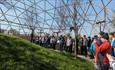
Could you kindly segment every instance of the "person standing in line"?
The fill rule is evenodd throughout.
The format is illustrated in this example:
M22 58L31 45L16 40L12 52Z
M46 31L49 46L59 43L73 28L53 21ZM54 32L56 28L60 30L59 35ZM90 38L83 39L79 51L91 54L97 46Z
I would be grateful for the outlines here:
M114 33L110 33L109 36L109 37L111 41L112 54L112 56L114 56L115 58L115 40Z
M87 42L88 50L88 55L90 55L90 51L91 41L91 37L89 35L88 40L88 44Z
M39 45L42 46L42 37L40 35L39 40Z
M96 56L91 57L93 56L91 55L95 55L96 50L95 49L94 41L96 41L96 42L99 47L102 43L101 38L101 34L103 34L103 32L101 32L97 35L99 36L95 35L91 45L90 48L91 58L92 58Z
M85 53L84 52L86 58L87 56L87 39L85 34L83 37L83 50Z
M60 49L60 41L59 37L58 36L57 41L56 45L57 43L56 47L59 51Z
M45 36L42 36L41 39L41 46L45 47L44 46Z
M45 36L44 41L44 47L47 48L48 48L48 36Z
M39 36L36 36L35 41L36 44L39 44Z
M60 51L63 51L64 47L64 37L62 35L59 37L60 43Z
M83 38L81 37L79 41L80 52L82 56L83 54Z
M96 51L95 57L95 61L98 67L98 70L109 70L109 65L110 67L109 60L106 55L107 54L111 54L111 45L109 41L109 38L108 33L101 32L98 36L99 36L102 42L102 44L100 45L96 44L98 43L97 40L94 40L94 43Z
M51 36L50 41L50 45L52 49L53 47L53 36Z
M51 37L49 36L47 36L47 47L50 48L50 41Z
M67 48L66 51L68 52L72 52L72 48L71 43L72 45L72 40L70 36L68 37L67 38L66 44Z
M67 48L66 44L67 40L67 36L64 36L64 46L63 44L64 48L64 51L66 51L66 46Z
M95 49L94 41L96 40L96 42L98 38L97 35L95 35L91 44L90 48L90 52L91 56L90 54L91 57L89 58L94 58L95 52L96 52Z
M56 48L56 39L53 35L50 40L51 47L55 50Z

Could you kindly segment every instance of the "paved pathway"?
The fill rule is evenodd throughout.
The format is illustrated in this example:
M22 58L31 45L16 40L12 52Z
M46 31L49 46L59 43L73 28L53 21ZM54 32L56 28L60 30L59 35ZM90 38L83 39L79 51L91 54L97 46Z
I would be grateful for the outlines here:
M97 70L97 67L95 63L94 64L94 60L87 57L81 55L77 55L77 57L90 61L92 61L96 70Z

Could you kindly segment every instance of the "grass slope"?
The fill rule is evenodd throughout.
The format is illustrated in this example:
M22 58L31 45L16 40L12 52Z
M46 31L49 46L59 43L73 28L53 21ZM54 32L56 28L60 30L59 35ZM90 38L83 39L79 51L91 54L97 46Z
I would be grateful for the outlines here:
M34 44L30 43L30 42L20 38L14 36L10 37L12 36L3 35L5 34L0 34L0 70L94 70L93 64L92 63L79 58L75 59L71 56L68 54L61 53L51 50L46 49Z

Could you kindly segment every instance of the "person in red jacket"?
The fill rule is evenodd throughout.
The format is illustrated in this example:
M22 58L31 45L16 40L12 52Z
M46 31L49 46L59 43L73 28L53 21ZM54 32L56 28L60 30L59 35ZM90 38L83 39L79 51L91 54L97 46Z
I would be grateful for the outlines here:
M111 45L109 41L109 38L108 33L103 33L105 32L101 33L100 34L100 38L102 42L102 44L100 45L97 44L97 41L94 41L95 46L96 50L95 58L98 68L98 70L109 70L109 61L106 55L107 54L111 54Z

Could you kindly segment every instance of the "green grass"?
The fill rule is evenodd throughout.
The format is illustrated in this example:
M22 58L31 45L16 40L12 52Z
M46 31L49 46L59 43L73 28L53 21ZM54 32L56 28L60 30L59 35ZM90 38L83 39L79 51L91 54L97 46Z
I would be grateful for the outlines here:
M94 70L94 67L92 63L79 58L75 59L71 55L58 52L52 50L46 49L34 44L30 43L30 42L20 38L13 36L9 36L2 34L0 34L0 70Z

